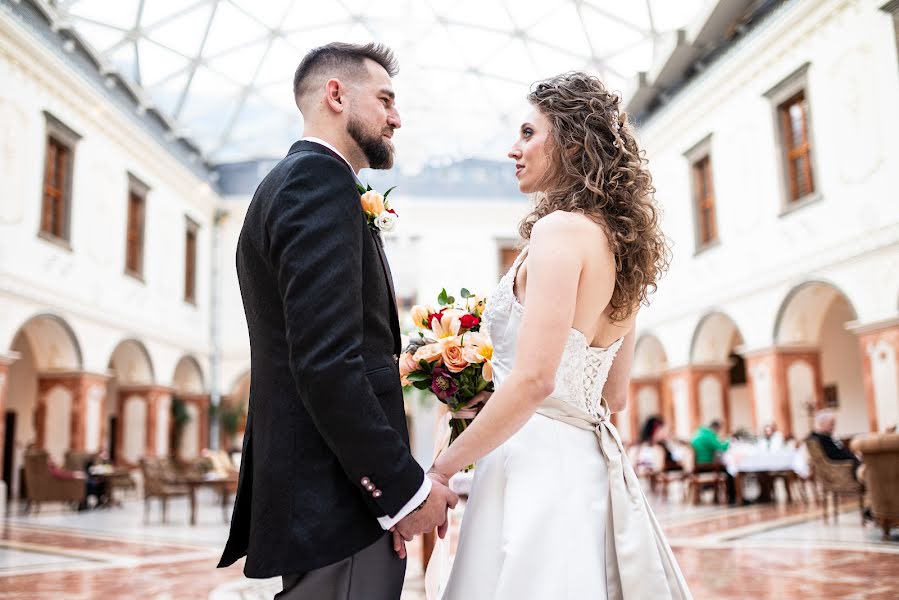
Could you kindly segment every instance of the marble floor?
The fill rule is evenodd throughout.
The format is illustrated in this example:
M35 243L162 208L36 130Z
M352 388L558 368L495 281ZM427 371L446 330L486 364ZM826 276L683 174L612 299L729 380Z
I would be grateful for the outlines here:
M201 496L197 526L189 526L187 501L170 501L168 523L160 524L158 507L154 505L149 524L144 524L140 500L126 500L121 508L74 513L58 505L46 504L39 514L23 515L14 503L0 525L0 599L38 599L151 598L159 600L205 598L217 600L270 599L280 588L279 580L250 580L243 577L240 564L224 570L214 568L227 534L215 497ZM899 534L884 542L879 529L861 526L857 510L846 504L837 524L824 524L818 507L784 503L733 508L655 501L655 508L696 598L760 599L817 598L852 600L874 600L899 598ZM412 543L404 600L424 599L420 544ZM458 523L465 507L458 508L454 523Z

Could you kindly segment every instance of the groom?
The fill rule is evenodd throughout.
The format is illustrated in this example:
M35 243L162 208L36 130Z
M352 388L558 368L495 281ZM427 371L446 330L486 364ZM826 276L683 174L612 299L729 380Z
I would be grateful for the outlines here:
M356 174L360 168L389 169L393 164L392 134L401 125L390 80L398 70L392 52L382 45L333 43L313 50L301 61L294 78L294 98L304 118L304 136L260 183L247 212L237 248L237 269L249 332L251 351L251 390L240 477L229 537L219 567L229 566L246 554L245 574L250 577L282 576L284 589L276 598L328 600L367 599L398 600L403 583L406 561L395 553L392 531L406 539L445 524L447 506L454 506L458 498L442 484L427 477L411 455L397 364L400 334L391 277L379 233L369 228L362 209Z

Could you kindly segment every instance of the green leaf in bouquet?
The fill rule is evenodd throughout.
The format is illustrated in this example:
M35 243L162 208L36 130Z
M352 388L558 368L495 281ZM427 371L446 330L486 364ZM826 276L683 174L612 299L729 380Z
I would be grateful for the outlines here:
M371 191L374 189L369 185L367 185L366 191Z
M425 373L419 371L415 371L410 373L406 376L408 380L415 382L418 381L431 381L431 374Z
M393 186L390 188L385 192L384 191L383 198L386 200L388 196L396 187L397 186Z
M358 191L359 189L360 194L364 195L366 192L367 191L365 187L358 183L356 184Z
M462 288L460 294L463 299L467 299L473 296L467 288Z
M451 296L447 298L447 305L454 305L456 300L455 297Z
M412 384L416 389L423 390L428 390L430 387L430 381L413 381Z
M419 366L420 366L422 370L429 374L432 373L433 369L432 365L422 358L419 362Z
M443 288L438 297L438 303L442 306L448 305L447 304L448 298L448 294L445 288Z

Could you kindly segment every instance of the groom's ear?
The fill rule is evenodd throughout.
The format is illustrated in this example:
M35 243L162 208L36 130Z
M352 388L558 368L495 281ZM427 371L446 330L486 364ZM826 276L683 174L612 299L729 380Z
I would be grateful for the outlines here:
M331 109L336 112L342 112L346 106L344 95L346 90L339 79L333 78L326 81L326 102Z

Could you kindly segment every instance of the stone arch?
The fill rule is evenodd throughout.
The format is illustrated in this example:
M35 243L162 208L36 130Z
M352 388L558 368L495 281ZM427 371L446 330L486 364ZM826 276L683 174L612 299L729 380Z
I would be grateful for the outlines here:
M663 345L658 338L652 334L645 333L640 335L635 345L633 366L631 372L633 376L661 376L668 367L668 357Z
M727 363L735 347L743 344L743 337L733 319L723 312L715 311L705 315L699 320L692 337L690 351L690 363L695 364L706 364L710 363L721 364Z
M208 443L209 396L206 391L204 374L197 359L190 355L185 355L177 363L172 378L173 402L180 402L187 417L186 423L180 427L180 436L175 442L174 449L181 458L187 460L194 458Z
M33 351L36 365L39 371L80 371L83 367L83 357L81 346L73 329L62 317L51 313L42 313L29 318L18 330L14 336L10 346L13 350L22 335Z
M669 366L667 354L659 338L650 333L644 333L638 339L635 346L627 412L627 424L619 423L619 429L624 440L630 442L637 441L642 426L649 417L661 414L666 421L671 422L671 418L664 394L663 377Z
M172 387L176 393L187 394L202 394L206 388L204 374L198 360L190 355L184 355L178 362L175 368L172 378Z
M82 443L81 421L76 414L78 395L83 389L73 381L83 369L83 357L80 343L73 329L65 319L53 313L40 313L29 318L17 329L8 347L19 358L9 366L6 376L5 411L13 413L11 428L4 430L0 443L5 443L7 435L12 440L12 450L9 476L13 495L20 491L19 473L24 461L24 449L32 443L45 448L56 462L62 463L65 453L75 443ZM90 392L87 399L96 398ZM91 409L94 405L89 403L86 409Z
M782 383L785 390L786 410L795 436L802 437L808 433L811 425L811 415L817 408L828 407L837 411L837 435L847 435L868 431L871 426L871 412L865 391L861 347L855 334L847 330L846 324L857 320L858 313L848 294L831 282L819 280L811 280L797 285L787 293L779 309L775 325L774 337L776 344L786 352L784 360L785 378Z
M131 338L120 341L110 355L109 367L118 381L121 385L153 385L156 379L154 366L148 350L141 341Z
M713 311L703 316L698 322L691 340L690 357L693 381L691 393L695 394L695 414L700 423L708 423L714 420L721 420L728 431L754 428L752 399L747 385L744 360L737 350L744 344L744 338L735 321L723 311Z
M848 295L833 283L821 280L814 280L801 283L790 290L779 307L774 327L773 338L778 345L816 345L820 331L820 327L825 312L836 297L842 296L849 305L854 319L857 319L857 312Z

